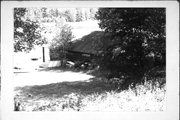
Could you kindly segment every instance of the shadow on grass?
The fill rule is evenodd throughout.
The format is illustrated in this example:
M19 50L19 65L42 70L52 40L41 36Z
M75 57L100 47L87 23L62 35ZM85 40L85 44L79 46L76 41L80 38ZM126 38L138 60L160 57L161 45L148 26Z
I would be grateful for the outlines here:
M99 94L103 93L108 91L117 90L117 87L112 85L112 84L107 83L106 78L100 77L98 77L98 71L95 71L96 75L95 74L94 78L91 78L85 81L80 81L67 82L69 81L63 82L55 83L44 85L37 85L31 86L19 87L15 88L15 91L19 91L20 97L25 100L33 99L34 100L43 99L47 99L63 97L64 95L68 95L72 93L75 93L81 95L88 95L96 93ZM43 69L39 71L57 72L62 73L60 72L69 71L78 72L82 72L86 73L86 71L78 70L67 68L50 68L46 69ZM126 88L129 84L130 83L134 83L138 81L135 79L127 79L125 83L121 86L121 90L126 89ZM107 72L106 75L108 72L108 70L103 72ZM162 77L165 78L165 77L166 76ZM99 74L101 74L100 72Z
M38 70L40 72L56 72L54 73L66 72L70 71L71 72L78 72L85 73L89 70L78 69L65 67L51 67L47 68L43 68Z
M89 95L94 93L98 93L98 94L113 90L113 87L110 85L106 83L102 80L97 78L92 78L86 81L82 81L68 82L55 83L46 85L39 85L31 86L19 87L15 88L15 91L19 91L20 89L20 96L23 97L24 101L26 99L33 99L37 100L43 98L43 99L47 99L63 97L64 95L68 95L72 93L74 93L82 95Z

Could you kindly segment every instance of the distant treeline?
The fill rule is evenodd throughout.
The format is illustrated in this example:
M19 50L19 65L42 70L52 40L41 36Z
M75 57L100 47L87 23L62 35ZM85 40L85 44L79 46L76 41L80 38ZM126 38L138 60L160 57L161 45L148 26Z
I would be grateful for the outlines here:
M58 19L63 19L67 22L78 22L91 19L91 20L95 19L95 13L96 13L98 9L96 8L28 8L27 11L27 17L29 17L31 19L39 19L43 20L40 22L52 22Z
M65 22L79 22L87 20L93 20L95 19L95 15L98 9L96 8L14 8L14 51L16 52L20 51L24 51L28 52L29 51L36 45L51 44L52 40L56 39L55 42L58 38L58 41L62 43L62 41L68 38L68 40L72 39L71 28L65 24L68 24ZM70 34L66 37L62 37L61 35L65 35ZM63 31L63 34L60 33Z

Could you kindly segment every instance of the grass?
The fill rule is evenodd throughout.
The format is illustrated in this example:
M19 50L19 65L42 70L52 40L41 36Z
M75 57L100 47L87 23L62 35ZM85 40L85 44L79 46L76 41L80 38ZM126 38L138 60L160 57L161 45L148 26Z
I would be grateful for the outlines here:
M77 81L53 83L45 85L37 85L31 86L17 87L14 89L15 93L15 97L14 98L16 111L98 111L102 112L103 111L130 112L135 111L133 112L140 111L166 111L166 86L158 85L161 81L165 81L165 69L161 70L152 70L153 72L148 74L155 77L149 77L148 81L143 82L145 83L137 84L134 88L130 85L128 89L122 90L117 90L114 85L108 83L107 79L104 76L110 71L101 71L97 70L93 71L85 71L96 77L89 79L85 81ZM47 70L47 72L55 72L56 70L60 72L68 71L72 71L72 68L68 69L61 70L52 68ZM73 72L81 72L79 71L73 70ZM153 82L159 80L160 82ZM163 73L163 76L160 74Z
M82 110L85 111L113 111L120 112L118 111L124 112L124 111L128 112L147 111L164 111L165 109L165 90L163 89L156 89L152 91L148 90L145 87L141 86L136 86L137 88L140 87L139 91L135 91L132 89L130 89L120 92L119 93L114 91L105 93L97 96L97 97L92 95L92 96L87 97L85 101L87 102L86 107ZM91 98L95 98L94 100ZM89 99L90 98L92 99Z
M18 110L23 111L101 111L99 112L106 111L126 112L147 111L166 111L166 90L165 86L159 88L158 84L154 84L150 81L146 81L142 84L136 85L133 89L130 85L128 90L119 91L110 88L112 87L108 85L99 80L95 80L86 83L85 82L69 83L61 83L53 84L42 86L37 86L20 88L16 88L16 92L20 92L15 96L15 101L21 103Z

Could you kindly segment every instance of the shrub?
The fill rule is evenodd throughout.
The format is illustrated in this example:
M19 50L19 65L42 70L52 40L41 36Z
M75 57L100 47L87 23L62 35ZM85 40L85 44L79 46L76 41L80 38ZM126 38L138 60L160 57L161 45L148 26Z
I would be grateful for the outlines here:
M159 66L165 66L165 57L166 51L165 46L166 40L165 27L166 19L165 12L166 12L164 8L156 8L158 9L147 8L99 8L98 13L97 11L96 18L100 21L99 24L100 28L104 30L106 34L109 34L112 45L104 50L102 55L101 66L105 66L106 68L111 70L115 70L126 73L133 76L139 80L143 77L145 73L154 67ZM160 17L155 17L158 15Z
M70 46L69 42L72 40L73 36L71 29L71 27L67 25L63 25L59 32L56 35L50 44L50 58L51 60L55 60L65 58L66 55L65 50L69 48Z
M159 88L158 84L152 84L154 80L151 80L147 81L143 82L145 83L135 85L135 88L130 85L128 89L121 91L105 91L101 93L84 94L78 93L74 93L68 94L58 98L51 98L47 99L41 98L41 99L30 102L27 100L16 100L21 98L16 97L18 98L14 99L17 101L21 101L20 106L18 106L18 110L21 111L100 111L100 112L104 111L127 112L140 111L142 112L149 111L153 112L158 111L158 112L167 110L166 109L166 89L165 85L161 88Z

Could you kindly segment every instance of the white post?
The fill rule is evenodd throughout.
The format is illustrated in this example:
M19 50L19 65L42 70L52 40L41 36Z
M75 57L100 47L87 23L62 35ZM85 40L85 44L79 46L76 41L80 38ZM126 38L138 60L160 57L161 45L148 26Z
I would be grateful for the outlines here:
M43 46L42 49L42 56L43 60L42 58L43 62L47 62L50 61L50 57L49 48L47 46Z
M47 47L45 47L45 59L46 63L48 61L50 61L50 57L49 48Z

